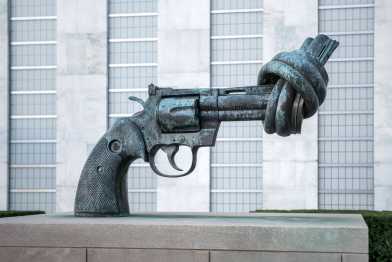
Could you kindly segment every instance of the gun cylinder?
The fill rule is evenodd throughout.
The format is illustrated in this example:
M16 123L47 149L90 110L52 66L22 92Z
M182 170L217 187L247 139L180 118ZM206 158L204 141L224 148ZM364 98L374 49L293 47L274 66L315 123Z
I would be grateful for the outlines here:
M158 107L158 121L163 132L196 132L200 130L200 126L199 115L198 110L197 99L193 97L181 97L179 98L166 98L161 100Z

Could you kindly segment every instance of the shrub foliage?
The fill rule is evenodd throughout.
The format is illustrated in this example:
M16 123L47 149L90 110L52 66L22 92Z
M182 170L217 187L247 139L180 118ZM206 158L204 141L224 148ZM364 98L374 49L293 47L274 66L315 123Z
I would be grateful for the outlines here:
M0 218L3 217L23 216L28 215L44 214L46 212L40 211L0 211Z

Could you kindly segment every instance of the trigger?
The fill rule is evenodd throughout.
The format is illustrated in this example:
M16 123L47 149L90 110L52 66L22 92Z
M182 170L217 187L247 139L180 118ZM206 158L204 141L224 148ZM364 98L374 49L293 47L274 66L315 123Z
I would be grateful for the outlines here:
M175 159L174 159L176 154L179 150L179 145L167 145L169 146L164 146L160 148L167 154L167 157L172 167L178 171L184 171L176 165Z

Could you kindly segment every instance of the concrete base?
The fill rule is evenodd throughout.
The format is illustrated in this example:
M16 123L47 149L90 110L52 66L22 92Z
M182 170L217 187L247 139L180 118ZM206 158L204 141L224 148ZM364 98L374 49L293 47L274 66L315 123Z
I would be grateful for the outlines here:
M302 261L333 262L368 261L368 232L366 224L359 215L293 214L209 214L183 213L169 214L159 213L157 214L135 214L129 217L111 218L77 218L70 215L59 215L49 216L41 215L0 219L0 261L72 261L85 262L112 261L146 261L150 262L171 261L229 262L234 261L248 262L265 261Z

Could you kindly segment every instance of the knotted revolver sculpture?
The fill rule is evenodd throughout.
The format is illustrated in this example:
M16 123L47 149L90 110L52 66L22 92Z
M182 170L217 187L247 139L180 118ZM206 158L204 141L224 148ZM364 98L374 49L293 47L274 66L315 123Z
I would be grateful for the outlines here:
M325 35L319 35L315 38L307 38L299 50L279 53L260 69L256 86L226 88L184 89L160 88L151 84L148 91L149 97L145 102L135 97L129 97L143 106L143 110L131 116L117 120L98 142L89 156L82 171L77 191L74 210L76 216L120 216L129 215L127 184L128 168L133 161L140 158L149 163L153 171L160 176L171 177L178 177L190 174L196 166L198 148L214 146L221 121L239 121L262 120L267 134L276 133L282 137L301 132L302 120L315 114L325 98L328 78L324 65L339 44ZM160 149L166 153L169 161L174 169L182 171L174 161L180 145L189 146L193 156L189 170L173 176L164 174L156 167L155 156Z

